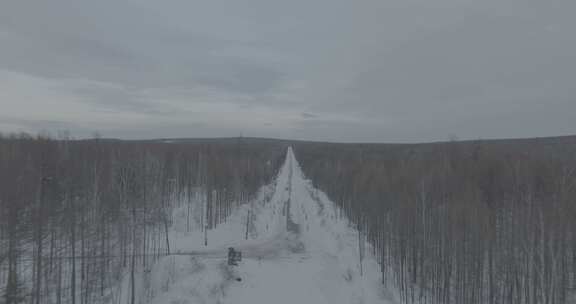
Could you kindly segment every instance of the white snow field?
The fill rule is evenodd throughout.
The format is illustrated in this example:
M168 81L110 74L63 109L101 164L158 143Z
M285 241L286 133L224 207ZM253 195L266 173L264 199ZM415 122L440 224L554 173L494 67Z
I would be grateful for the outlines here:
M263 188L255 201L239 208L222 224L208 232L208 246L204 246L204 236L202 231L185 233L186 216L184 211L175 211L175 223L170 234L171 250L178 255L164 257L149 271L138 275L137 303L180 304L265 304L296 304L305 303L354 304L399 303L396 296L381 285L379 266L368 243L361 244L366 247L364 260L360 266L358 232L350 226L348 221L339 217L335 206L321 191L315 190L304 177L291 149L288 150L285 162L273 184ZM227 266L227 248L231 246L242 251L243 259L238 266ZM120 303L128 303L129 280L125 280L116 301ZM250 208L253 222L250 226L249 240L245 240L247 215Z

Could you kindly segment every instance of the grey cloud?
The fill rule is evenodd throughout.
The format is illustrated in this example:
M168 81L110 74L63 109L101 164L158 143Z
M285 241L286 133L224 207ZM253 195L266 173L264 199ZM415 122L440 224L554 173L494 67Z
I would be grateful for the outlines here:
M22 0L2 2L0 8L0 68L64 82L86 81L108 84L84 87L66 86L82 102L89 104L93 110L158 115L169 127L157 126L159 135L185 135L206 136L237 132L232 128L219 130L217 122L210 126L190 126L169 122L170 113L181 112L160 101L168 99L237 103L246 114L253 108L267 107L271 122L298 113L296 136L344 140L415 141L443 139L457 130L460 138L481 137L549 135L569 132L576 110L576 89L573 84L576 77L575 1L507 0L466 1L454 0L392 0L386 1L298 0L273 3L260 0L229 2L210 1L203 3L177 1L169 5L153 0L124 1L120 0L85 1L65 0L40 1ZM119 126L112 131L119 136L144 136L148 133ZM329 120L325 117L359 117L357 122ZM264 134L279 136L292 130L279 131L269 126ZM143 92L155 91L154 100ZM544 119L549 120L548 125L537 125Z
M270 68L249 66L237 65L232 64L228 65L222 64L217 64L208 69L211 73L197 80L198 82L205 85L212 86L232 91L249 94L265 93L276 87L282 81L282 74L274 69Z
M100 111L120 112L139 113L158 115L168 115L183 111L169 105L149 100L137 92L124 88L116 87L94 86L86 86L86 87L74 89L74 93L79 96L81 101L85 102L93 106L95 110Z
M56 0L48 5L24 1L20 3L6 4L0 17L6 21L0 28L4 35L0 35L0 68L27 73L38 77L82 79L104 82L139 88L162 88L169 87L192 88L198 86L210 86L230 92L244 94L257 94L266 92L278 86L283 79L283 75L277 68L266 63L233 56L218 56L216 50L238 46L258 47L258 43L231 38L219 38L193 32L174 26L167 26L153 22L155 15L126 2L114 2L104 1L100 4L88 3L81 5L73 1ZM19 14L27 14L29 19L13 18ZM72 16L69 10L78 10ZM109 12L112 2L115 9Z
M305 112L302 112L301 115L304 119L311 119L318 118L318 115L313 114Z
M81 37L65 36L57 34L52 35L42 34L22 34L9 32L0 39L3 46L0 50L0 68L30 74L38 77L68 79L86 79L98 81L110 81L125 82L121 80L130 79L134 75L151 71L151 65L139 62L136 56L118 47L95 40L87 39Z
M446 31L429 30L424 32L419 39L410 40L382 50L374 59L376 63L370 70L360 72L348 88L338 91L343 98L336 102L327 102L333 111L354 111L373 118L395 116L419 119L436 112L442 112L447 119L461 115L466 115L466 111L482 107L492 112L506 112L512 114L519 103L535 111L542 102L567 110L576 110L576 105L563 102L568 97L576 96L571 80L576 78L576 39L550 32L546 27L547 21L527 17L507 16L492 16L482 12L459 21ZM484 109L475 114L481 115Z
M109 44L94 40L75 37L54 36L50 37L26 36L12 34L0 39L3 46L0 50L0 68L26 73L41 77L67 79L84 79L96 81L116 83L120 85L139 88L158 88L169 87L192 88L199 86L210 86L227 91L245 94L254 94L265 93L280 85L284 77L276 68L256 63L244 63L232 58L221 58L207 54L196 54L194 58L166 58L161 61Z

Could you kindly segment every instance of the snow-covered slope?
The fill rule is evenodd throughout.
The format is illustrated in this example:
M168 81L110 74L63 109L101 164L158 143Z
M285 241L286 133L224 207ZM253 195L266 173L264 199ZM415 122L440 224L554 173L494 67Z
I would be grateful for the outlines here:
M362 246L366 247L364 259L360 265L358 232L349 226L348 220L339 219L335 205L321 192L313 188L305 178L290 148L285 161L274 184L264 188L256 201L237 209L227 222L208 232L208 246L204 246L202 232L186 233L174 230L169 237L176 248L172 251L181 255L165 257L153 267L149 273L141 275L139 293L140 303L218 303L249 304L272 303L277 304L312 303L316 304L391 303L397 302L380 282L379 267L368 244L363 241ZM243 252L243 261L236 267L226 265L226 249L230 245ZM249 239L245 240L247 214L249 209L253 219L249 231Z

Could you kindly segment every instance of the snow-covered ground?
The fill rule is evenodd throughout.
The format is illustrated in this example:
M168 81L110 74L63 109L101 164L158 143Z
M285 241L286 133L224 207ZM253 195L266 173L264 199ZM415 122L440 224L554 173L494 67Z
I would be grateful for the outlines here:
M392 293L388 292L381 283L379 267L368 244L362 241L366 249L364 258L360 266L358 232L350 226L347 220L338 218L336 206L321 192L313 188L305 178L290 148L285 161L274 184L264 187L256 200L237 209L225 223L208 232L208 246L204 246L204 234L200 231L187 233L180 228L186 216L175 214L175 224L170 236L172 251L180 254L163 258L148 272L139 274L137 293L140 303L183 304L189 303L248 304L272 303L277 304L313 303L317 304L398 303ZM230 245L242 251L243 259L238 266L228 266L226 261L227 249ZM249 239L245 240L248 209L252 215L253 220L249 226ZM128 290L127 279L122 290Z

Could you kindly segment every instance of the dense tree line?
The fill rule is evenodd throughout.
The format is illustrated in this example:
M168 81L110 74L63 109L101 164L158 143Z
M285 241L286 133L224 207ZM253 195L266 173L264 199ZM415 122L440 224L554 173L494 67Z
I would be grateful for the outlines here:
M84 304L98 302L104 297L110 297L110 287L118 284L126 273L131 274L131 304L135 299L134 277L135 269L144 269L161 256L170 252L168 228L171 224L172 208L183 204L202 204L202 229L210 229L225 219L235 205L244 203L254 195L260 186L270 182L282 162L285 150L279 143L260 142L250 143L243 139L233 139L207 142L197 141L123 141L94 138L89 140L70 140L65 134L55 139L46 136L0 135L0 303L79 303ZM188 230L197 229L189 225Z
M535 304L570 303L569 296L576 286L576 138L557 138L528 140L456 142L414 145L359 145L300 143L295 146L295 153L304 171L316 186L326 192L369 240L381 263L384 283L397 289L404 303L472 304L477 303L522 303Z

